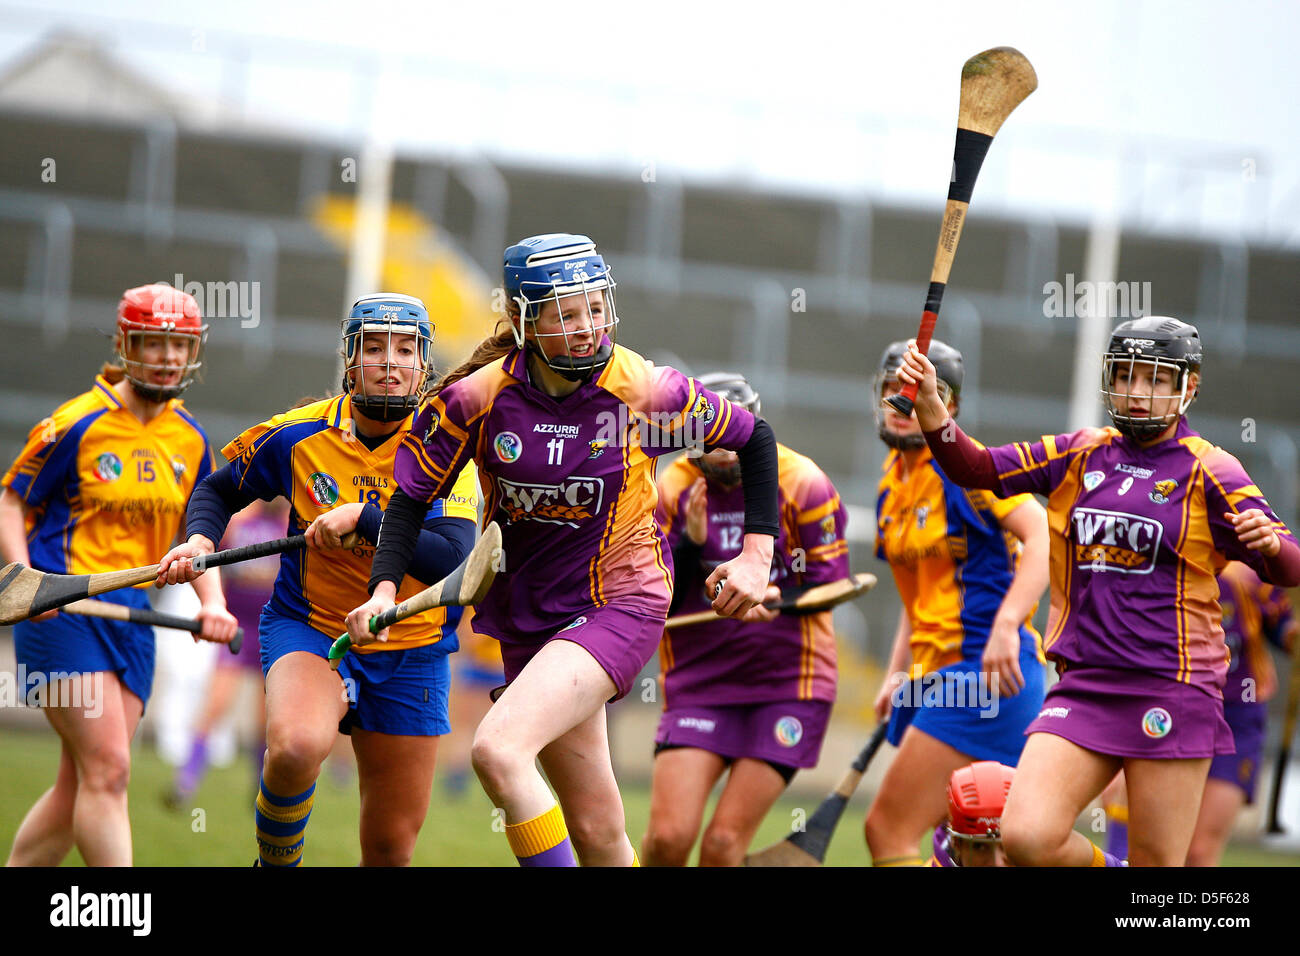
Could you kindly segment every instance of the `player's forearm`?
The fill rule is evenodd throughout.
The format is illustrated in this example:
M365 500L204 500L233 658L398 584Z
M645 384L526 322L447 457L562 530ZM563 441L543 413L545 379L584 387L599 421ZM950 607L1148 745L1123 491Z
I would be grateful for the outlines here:
M1262 557L1266 573L1263 577L1270 583L1280 587L1293 587L1300 586L1300 548L1289 538L1278 536L1280 548L1276 555Z
M1037 530L1023 542L1023 548L1019 563L1011 584L997 612L996 621L1017 626L1028 618L1047 587L1049 578L1049 534L1044 521L1041 530Z
M382 522L367 590L374 595L380 582L388 582L393 585L394 594L406 574L417 546L424 515L428 508L427 504L411 497L398 488L391 497Z
M911 629L907 611L903 609L900 614L890 658L887 667L887 674L894 674L907 671L910 667L911 662L910 639Z
M5 488L0 496L0 559L0 563L20 563L30 566L30 557L27 545L25 517L25 507L19 495L10 488Z
M937 463L949 479L964 487L998 490L998 478L992 455L988 449L982 448L969 438L952 419L948 419L940 427L922 432Z
M757 419L749 440L737 453L741 470L745 513L744 526L747 542L751 534L774 538L779 531L778 460L775 436L770 426L763 419Z
M203 605L215 604L221 607L227 607L220 581L220 568L212 567L193 581L194 590Z
M215 545L221 540L233 515L252 502L253 497L240 492L236 485L231 467L227 465L208 476L194 488L187 506L185 530L187 539L196 534L202 535Z

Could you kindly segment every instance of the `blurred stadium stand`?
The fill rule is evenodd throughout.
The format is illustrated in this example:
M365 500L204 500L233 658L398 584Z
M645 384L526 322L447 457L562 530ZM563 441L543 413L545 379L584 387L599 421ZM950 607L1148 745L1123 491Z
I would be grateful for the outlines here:
M316 219L322 200L355 192L340 171L362 145L176 123L165 93L131 87L143 107L90 114L28 103L14 93L41 64L28 58L0 78L0 336L5 376L0 384L0 458L11 462L29 429L63 400L86 388L109 349L106 338L122 288L162 279L258 283L260 306L255 327L238 315L212 315L205 378L186 399L217 443L308 394L322 394L336 387L338 321L345 307L346 249ZM673 360L695 374L723 366L748 373L781 440L820 462L855 509L854 566L886 574L871 555L874 492L885 450L875 435L870 388L876 360L887 343L915 332L942 207L901 208L879 197L822 199L631 175L581 173L399 152L393 173L393 202L411 211L459 255L489 296L504 244L541 231L586 232L610 255L619 284L620 341L656 360ZM1293 310L1300 288L1300 254L1281 248L1184 240L1126 229L1117 278L1151 283L1151 309L1198 324L1207 348L1205 391L1190 414L1194 427L1241 459L1295 528L1299 426L1294 403L1300 348ZM1028 438L1065 428L1077 319L1046 315L1044 284L1082 276L1087 228L1043 219L1000 219L981 213L967 228L940 319L940 335L967 355L962 424L987 444ZM844 619L863 649L883 659L898 610L890 587ZM42 176L50 158L57 164L52 182ZM463 357L443 352L444 366ZM99 57L93 71L113 69Z

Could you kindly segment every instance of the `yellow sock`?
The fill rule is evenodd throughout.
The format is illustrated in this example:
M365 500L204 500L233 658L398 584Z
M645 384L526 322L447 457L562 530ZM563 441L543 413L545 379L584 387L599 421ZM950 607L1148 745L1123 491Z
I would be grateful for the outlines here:
M542 814L521 823L506 825L506 835L512 851L523 866L575 866L567 829L560 807L556 804Z
M922 867L924 863L919 855L911 855L907 856L902 856L878 859L873 859L873 867Z

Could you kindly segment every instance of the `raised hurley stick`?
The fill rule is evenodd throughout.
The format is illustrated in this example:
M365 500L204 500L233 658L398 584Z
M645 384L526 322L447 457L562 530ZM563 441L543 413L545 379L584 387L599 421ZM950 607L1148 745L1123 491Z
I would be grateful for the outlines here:
M156 578L160 565L84 575L63 575L41 572L17 563L11 563L0 570L0 625L9 625L79 600L118 589L153 582ZM304 534L217 552L192 559L192 566L199 571L303 548L307 544ZM343 537L343 548L353 548L360 539L353 533Z
M482 601L493 581L500 563L502 536L498 523L492 522L488 526L464 562L442 580L382 613L371 618L369 627L370 633L376 633L400 621L429 609L442 606L471 606ZM351 643L349 634L343 633L333 644L328 655L331 668L337 670Z
M63 612L126 621L160 627L187 631L197 635L201 634L202 626L199 621L180 617L147 609L134 608L105 601L96 601L85 599L76 601L63 607ZM231 654L237 654L242 646L245 631L238 627L234 638L227 644Z
M974 56L963 64L958 124L949 193L921 321L916 337L917 347L923 354L927 353L975 183L983 161L995 134L1009 115L1037 86L1037 77L1029 61L1018 51L1009 47L997 47ZM884 400L903 416L911 414L917 391L916 384L908 384L898 393Z
M855 792L868 765L885 739L888 723L884 722L878 725L872 736L833 792L827 796L809 820L804 830L795 832L778 843L745 858L744 865L774 867L809 867L822 865L834 830L849 800Z
M762 605L770 610L802 614L825 610L858 597L870 591L877 584L877 577L868 573L860 573L845 579L809 588L797 588L784 591L779 602ZM668 619L664 625L667 629L722 619L714 610L708 610ZM721 590L720 582L716 592Z

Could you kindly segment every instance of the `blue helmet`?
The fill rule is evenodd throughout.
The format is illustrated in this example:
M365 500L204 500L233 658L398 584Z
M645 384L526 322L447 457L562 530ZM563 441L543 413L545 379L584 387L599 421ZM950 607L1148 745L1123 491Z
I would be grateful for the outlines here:
M564 338L564 351L549 358L543 349L533 346L549 367L567 379L580 381L599 373L607 363L612 352L611 335L618 322L613 299L615 284L610 269L588 236L557 233L530 237L508 248L504 255L504 286L507 298L518 310L521 320L514 328L516 343L522 347L525 342L524 322L537 322L546 303L574 296L584 296L591 317L592 351L590 355L572 355L569 330L562 325L560 332L539 334L540 338ZM593 303L591 293L602 292L601 302Z
M342 321L342 334L344 365L342 386L345 394L350 394L353 407L367 417L379 421L398 421L417 410L427 386L431 370L431 349L434 327L423 302L415 297L393 293L375 293L363 296L354 303L347 318ZM410 385L404 394L367 394L358 376L363 363L362 344L366 333L414 336L418 367L392 364L392 350L386 347L383 363L390 374L393 368L415 368Z

